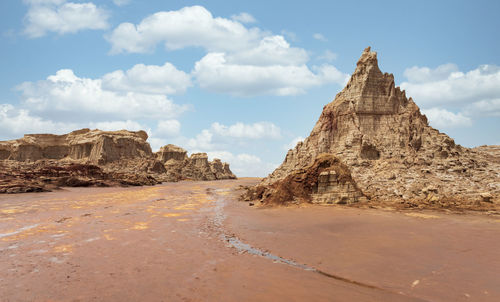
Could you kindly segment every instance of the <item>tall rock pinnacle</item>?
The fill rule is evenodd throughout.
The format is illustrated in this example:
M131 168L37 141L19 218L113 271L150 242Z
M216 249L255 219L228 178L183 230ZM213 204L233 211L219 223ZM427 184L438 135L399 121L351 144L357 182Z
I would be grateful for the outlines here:
M394 75L381 72L378 66L377 54L368 47L363 52L349 81L344 89L338 93L333 101L325 106L321 115L308 138L296 145L294 149L289 150L283 163L271 174L263 180L262 185L269 185L285 178L290 174L310 167L321 154L326 153L335 156L351 170L352 177L362 191L368 196L376 199L387 198L407 200L409 198L426 198L426 194L422 193L425 186L438 187L442 196L453 196L463 191L463 186L475 187L474 192L478 193L485 190L477 181L473 181L462 172L477 170L477 175L487 173L478 178L491 179L495 174L489 174L478 166L485 164L477 154L477 150L464 148L454 143L453 139L429 126L426 118L411 98L407 98L404 91L395 86ZM460 180L450 183L449 179Z

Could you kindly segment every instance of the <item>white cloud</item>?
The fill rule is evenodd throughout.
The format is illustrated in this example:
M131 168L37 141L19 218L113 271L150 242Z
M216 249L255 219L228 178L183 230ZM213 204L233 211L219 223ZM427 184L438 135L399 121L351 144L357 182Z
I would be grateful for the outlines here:
M295 42L297 42L299 40L297 34L294 32L286 30L281 30L281 32L280 33L290 41Z
M210 51L228 51L245 49L261 39L262 33L258 28L248 29L239 22L219 17L214 18L210 12L201 6L191 6L175 11L166 11L158 12L145 18L137 25L130 23L120 23L107 38L112 45L111 53L119 53L123 52L142 53L152 51L158 43L163 43L167 49L178 49L191 46L204 48Z
M458 66L454 64L449 63L445 64L439 66L433 69L426 67L420 67L416 66L409 68L404 71L404 75L408 80L409 82L414 83L420 83L433 82L438 81L445 80L453 73L459 71Z
M91 2L81 3L67 2L64 0L23 0L29 6L28 11L24 19L26 24L24 32L31 38L36 38L44 36L48 32L55 32L59 34L74 33L83 30L90 29L92 30L105 29L109 27L108 21L109 15L104 9L98 7Z
M322 60L329 62L331 62L337 59L337 54L329 50L325 50L322 54L317 57L317 59Z
M236 15L232 15L231 18L232 20L237 21L243 23L255 23L256 21L256 20L251 14L244 12L241 13Z
M283 149L287 151L290 149L292 149L296 146L298 142L304 141L304 138L300 136L295 138L289 143L284 145L283 144Z
M216 122L211 125L211 131L216 134L221 136L235 138L244 138L255 139L270 138L274 139L277 138L281 138L281 129L272 123L268 122L259 122L252 124L245 124L240 122L229 126L226 126Z
M153 51L159 43L164 43L166 49L171 50L189 47L200 47L207 51L206 55L196 63L192 74L201 87L210 91L240 96L266 95L294 95L304 93L309 88L330 83L344 84L347 76L330 65L308 68L309 57L306 50L291 46L282 35L274 35L258 28L248 28L240 22L252 21L248 14L233 15L233 20L214 16L202 6L191 6L175 11L163 11L150 15L137 24L123 23L116 27L107 38L111 45L111 53L131 52L140 53ZM326 60L331 60L335 54L327 52Z
M408 79L408 82L402 82L401 87L407 91L407 95L412 96L416 103L423 107L433 107L447 105L458 106L469 105L479 102L489 102L500 97L500 67L493 65L483 65L473 70L466 72L462 72L453 64L445 64L433 69L425 67L413 67L405 71L405 75Z
M470 117L465 116L461 113L454 113L441 108L430 108L432 109L421 110L428 118L430 125L438 129L454 128L463 127L467 127L472 125L472 121Z
M0 136L4 139L12 139L17 138L27 133L51 133L62 134L73 130L79 126L71 123L65 123L55 122L31 115L28 110L20 109L15 108L12 104L0 104Z
M135 121L129 120L125 120L127 121L114 121L94 122L90 122L88 127L90 128L94 128L107 131L126 130L135 131L148 129L143 125L142 125Z
M328 41L326 37L323 34L319 33L314 33L313 36L314 39L325 42Z
M208 151L232 145L243 145L249 142L248 140L273 139L281 139L281 131L279 127L270 122L259 122L251 124L237 123L227 126L216 122L211 125L210 129L204 129L193 138L189 139L187 142L189 149L194 149Z
M347 76L337 70L334 66L326 65L317 68L317 74L313 73L306 65L275 65L263 66L232 64L228 62L225 53L209 53L199 61L195 65L193 73L201 87L214 92L227 93L238 96L247 96L267 94L278 95L293 95L305 93L306 89L328 83L344 83Z
M102 85L104 89L119 91L147 93L156 94L172 94L185 92L187 88L191 86L191 80L189 75L182 71L178 70L175 66L168 62L162 66L138 64L126 71L118 70L104 75L102 79Z
M233 64L261 66L280 65L284 66L293 65L301 65L306 63L309 59L307 53L304 49L291 47L289 43L285 40L283 36L276 35L274 36L269 36L262 39L256 47L232 53L226 56L227 62Z
M179 135L180 133L181 125L179 121L175 120L162 120L158 121L157 126L154 132L155 137L156 136L165 137L174 137Z
M474 102L474 103L465 107L464 111L467 115L476 116L483 116L500 117L500 98L495 98L497 99L483 100L478 102Z
M128 4L132 1L130 0L113 0L113 3L118 6L123 6Z
M221 159L224 162L228 162L233 173L234 173L239 177L247 177L251 176L256 177L263 177L267 175L273 171L279 164L268 163L263 161L257 156L245 153L237 154L236 155L230 152L226 151L212 151L207 153L210 160L217 158Z
M187 106L180 106L175 104L164 95L156 94L148 94L137 92L125 92L121 93L104 89L101 79L80 78L74 74L72 70L64 69L44 80L36 82L25 82L16 88L22 92L22 105L32 111L44 116L61 118L70 121L80 121L88 120L89 114L95 120L105 121L110 120L136 119L145 118L172 118L187 110Z
M212 150L215 148L215 144L212 142L213 134L207 129L203 129L200 133L195 136L195 138L189 139L187 143L189 149L200 150L205 150L203 151Z

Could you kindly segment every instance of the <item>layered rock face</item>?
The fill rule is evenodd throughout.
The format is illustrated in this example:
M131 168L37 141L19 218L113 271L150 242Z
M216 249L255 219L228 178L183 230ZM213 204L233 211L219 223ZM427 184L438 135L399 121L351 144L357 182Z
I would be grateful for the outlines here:
M237 177L230 171L228 163L223 163L218 159L214 159L212 162L208 161L208 157L206 153L195 153L188 157L187 155L187 151L174 145L166 145L159 150L156 154L156 157L166 166L167 174L171 177L181 179L204 180L234 179Z
M83 160L95 164L106 164L115 161L128 158L147 158L152 156L151 146L146 142L148 135L143 131L106 131L85 129L81 129L64 135L42 134L28 134L20 139L9 141L0 142L0 160L33 161L44 159L50 159L59 160L63 159L76 160Z
M348 167L337 158L331 154L324 154L318 155L312 164L302 169L298 169L293 171L283 179L275 182L267 186L260 185L253 188L249 188L243 198L248 201L257 199L266 204L280 204L309 202L310 203L327 203L350 204L362 200L366 200L366 198L356 184L352 178Z
M198 180L211 180L236 178L230 170L228 165L217 160L208 163L208 157L194 154L188 159L186 150L173 145L163 146L159 152L153 154L147 141L148 135L143 131L107 131L82 129L63 135L41 134L29 134L20 139L0 142L0 167L2 171L0 182L0 193L12 193L49 190L54 187L60 186L121 185L151 185L166 181L177 181L185 179Z
M411 98L407 98L404 91L395 86L393 74L381 73L378 65L376 53L367 48L363 53L346 87L336 95L335 100L325 106L319 119L309 136L290 150L281 166L263 180L261 185L266 186L282 181L295 172L310 167L321 153L332 154L348 167L356 184L371 201L386 201L403 203L409 206L432 205L441 206L473 207L486 199L481 196L490 195L489 201L499 202L500 188L500 153L496 147L467 149L456 144L451 138L428 125L428 121ZM321 174L316 183L316 193L322 193L327 174ZM326 194L321 200L329 201Z

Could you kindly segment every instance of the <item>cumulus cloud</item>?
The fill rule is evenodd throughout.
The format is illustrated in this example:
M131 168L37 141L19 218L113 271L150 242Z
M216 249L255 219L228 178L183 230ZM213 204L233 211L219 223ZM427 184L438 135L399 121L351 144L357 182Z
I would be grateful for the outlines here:
M228 162L233 173L234 173L239 177L262 177L266 176L274 170L279 164L265 162L257 156L250 154L244 153L238 154L234 154L230 152L226 151L212 151L207 153L211 161L215 158L218 158L225 162Z
M467 115L476 116L483 116L500 117L500 97L495 99L483 100L478 102L474 102L474 103L465 107L464 111Z
M241 13L236 15L232 15L231 18L232 20L237 21L243 23L255 23L256 21L256 20L251 14L244 12Z
M175 11L163 11L150 15L137 24L123 23L116 27L108 37L111 47L111 54L124 52L141 53L153 51L159 43L163 43L168 51L188 47L200 47L207 51L206 55L196 63L192 74L201 88L214 92L230 94L235 96L272 95L294 95L303 93L310 88L330 83L344 84L347 76L331 65L308 67L309 55L305 49L292 47L282 35L274 35L258 28L248 28L244 24L253 20L252 16L245 13L234 15L229 19L214 16L202 6L191 6ZM330 61L335 54L327 51L325 59Z
M94 119L103 121L119 119L162 118L172 118L187 110L187 106L181 106L174 103L163 94L149 94L138 91L118 92L104 89L102 79L81 78L75 75L72 70L63 69L50 76L45 80L34 82L25 82L16 88L22 92L22 105L44 117L56 117L65 119L69 121L77 121L86 120L90 114Z
M158 12L147 17L138 24L120 23L107 38L112 45L111 53L129 52L134 53L145 53L153 50L158 43L163 43L167 49L178 49L191 46L204 48L210 51L227 51L247 48L261 38L262 32L256 28L248 29L239 22L219 17L214 18L210 12L201 6L191 6L175 11L166 11Z
M224 125L216 122L211 125L211 131L216 134L224 137L241 138L257 139L268 138L281 138L281 129L272 123L268 122L259 122L251 124L245 124L240 122L229 126Z
M423 110L422 111L428 118L430 125L436 128L441 129L447 129L454 128L472 126L472 119L466 116L461 113L454 113L442 108L432 108Z
M180 133L181 125L179 121L175 120L171 119L173 120L162 120L158 121L156 129L154 132L155 136L166 137L174 137L179 135Z
M227 62L233 64L248 65L261 66L280 65L284 66L305 64L309 59L307 52L304 49L291 47L289 43L285 40L283 36L276 35L274 36L269 36L264 38L253 48L242 50L235 53L231 53L226 56Z
M304 141L305 138L304 138L300 136L295 138L292 141L287 144L283 145L283 149L287 151L290 149L296 148L295 147L299 142Z
M317 57L318 60L323 60L329 62L331 62L337 59L337 54L329 50L325 50L322 54Z
M12 139L17 138L27 133L51 133L62 134L74 130L77 125L73 123L67 123L55 122L31 115L29 111L24 109L19 109L10 104L0 104L0 136L4 139Z
M24 33L32 38L36 38L44 36L48 32L54 32L60 34L75 33L79 31L88 29L93 30L105 29L109 27L108 20L109 16L108 12L91 2L81 3L68 2L64 0L23 0L29 6L28 11L24 19L25 23Z
M221 147L225 147L229 145L244 144L248 142L248 140L273 139L281 139L281 131L279 127L270 122L259 122L251 124L246 124L241 122L228 126L216 122L211 125L210 129L204 129L193 138L190 139L186 142L190 149L196 149L206 151L217 149Z
M125 120L127 121L112 121L94 122L90 122L88 127L90 128L94 128L107 131L127 130L134 131L143 130L147 129L147 127L135 121L129 120Z
M123 6L128 4L132 1L130 0L113 0L113 3L118 6Z
M313 36L314 39L325 42L328 41L326 37L323 34L319 33L314 33Z
M131 91L143 93L164 94L173 94L185 92L187 88L192 85L191 80L189 75L182 71L178 70L175 66L168 62L162 66L138 64L126 71L118 70L104 75L102 79L102 85L104 89L119 91Z
M453 64L445 64L433 69L426 67L413 67L406 70L404 74L409 79L400 86L407 91L407 95L412 96L415 101L421 106L426 107L432 107L446 105L459 106L470 105L477 102L490 103L500 96L500 67L493 65L483 65L473 70L466 72L459 71L457 66Z
M317 73L312 72L305 64L301 65L275 65L261 66L229 63L224 53L209 53L199 61L195 65L193 73L201 87L210 91L222 93L227 93L238 96L249 96L266 94L279 95L293 95L305 93L308 88L328 83L344 83L347 76L339 71L334 66L328 65L317 67Z

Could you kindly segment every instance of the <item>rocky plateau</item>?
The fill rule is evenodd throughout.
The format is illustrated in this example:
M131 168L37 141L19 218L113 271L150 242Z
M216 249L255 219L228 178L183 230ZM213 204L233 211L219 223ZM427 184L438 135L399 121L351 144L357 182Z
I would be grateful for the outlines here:
M44 134L28 134L19 139L0 142L0 193L14 193L48 191L61 186L104 186L127 185L152 185L167 181L192 180L208 180L231 179L236 178L230 169L228 164L216 159L212 162L208 161L208 156L204 153L196 153L188 157L185 149L172 145L163 146L157 153L153 153L147 140L148 136L145 131L108 131L81 129L64 135Z

